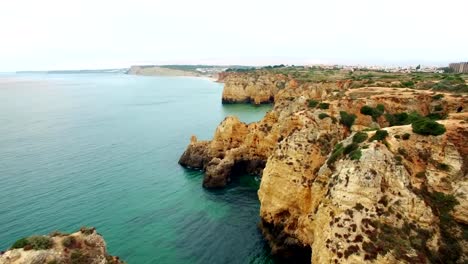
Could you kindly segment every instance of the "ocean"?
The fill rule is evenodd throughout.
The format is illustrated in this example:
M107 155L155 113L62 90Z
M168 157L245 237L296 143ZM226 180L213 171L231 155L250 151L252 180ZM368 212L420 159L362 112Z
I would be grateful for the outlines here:
M219 123L228 115L236 115L245 122L253 122L261 119L271 106L221 105L222 84L199 78L148 77L119 74L1 74L0 79L0 250L6 250L16 239L35 234L46 234L55 230L70 232L78 230L82 226L94 226L107 242L109 254L117 255L129 263L274 263L257 227L259 220L258 179L247 175L240 177L224 190L211 191L202 188L202 172L185 169L177 164L193 133L200 139L210 139Z

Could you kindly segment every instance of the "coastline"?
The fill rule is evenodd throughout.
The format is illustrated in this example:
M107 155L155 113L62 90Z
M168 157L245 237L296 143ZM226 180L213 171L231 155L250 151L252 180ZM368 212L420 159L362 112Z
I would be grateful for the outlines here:
M155 75L139 74L135 74L125 73L128 75L140 76L149 77L169 77L186 78L190 78L201 79L213 82L221 83L223 82L218 82L218 79L214 77L206 76L185 75Z

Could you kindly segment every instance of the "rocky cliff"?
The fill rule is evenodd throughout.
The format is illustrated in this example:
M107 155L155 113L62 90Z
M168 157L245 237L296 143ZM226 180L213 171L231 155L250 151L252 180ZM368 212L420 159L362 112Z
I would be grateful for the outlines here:
M16 241L9 250L0 253L0 264L28 264L73 263L118 264L125 263L117 257L112 256L107 253L106 244L102 236L96 232L95 228L81 228L80 231L70 234L66 234L58 232L54 232L46 236L33 236Z
M273 252L294 262L319 263L462 263L467 260L468 188L467 171L468 157L468 115L465 111L468 100L466 95L436 94L430 91L376 87L350 89L347 80L317 83L299 83L279 75L268 75L254 79L251 75L234 74L225 78L224 101L261 103L274 100L274 108L258 123L244 124L235 117L228 117L219 125L211 141L198 141L193 137L179 164L205 170L204 187L224 187L232 177L244 173L262 175L259 192L261 221L260 227ZM436 134L423 129L442 129ZM435 123L432 119L441 119Z
M295 96L301 91L314 98L324 98L330 91L343 89L349 87L352 81L322 82L307 82L301 81L289 75L279 73L275 73L260 70L244 73L220 73L217 81L225 83L222 98L222 103L249 103L256 104L273 103L278 95L285 97L290 96L292 91ZM287 91L282 93L279 91Z

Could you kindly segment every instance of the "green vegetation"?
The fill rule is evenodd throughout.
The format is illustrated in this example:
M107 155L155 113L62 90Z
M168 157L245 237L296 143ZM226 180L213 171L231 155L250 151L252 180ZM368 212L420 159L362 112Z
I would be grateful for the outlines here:
M368 137L367 133L363 132L357 132L353 137L352 141L354 142L352 143L361 143L365 141Z
M444 109L443 106L439 105L437 105L434 107L434 111L442 111Z
M463 239L464 233L455 231L458 227L466 232L466 228L462 225L458 225L456 221L452 218L451 212L458 203L455 196L442 193L436 191L432 193L428 191L427 186L423 185L423 187L415 192L424 198L426 202L431 208L435 215L439 217L440 225L440 231L442 244L439 246L439 250L435 252L430 251L426 253L432 260L439 260L439 261L430 261L438 264L440 260L444 260L444 263L457 263L461 256L462 249L459 241Z
M353 72L343 70L339 68L327 69L317 66L310 67L281 65L272 65L263 67L239 66L232 66L225 72L237 72L254 76L258 76L264 73L280 74L293 79L300 83L335 82L333 81L351 80L350 89L356 88L374 86L376 85L384 87L406 88L431 90L438 91L445 91L461 93L468 93L468 85L464 82L468 75L456 74L448 72L444 74L419 72L411 73L390 73L378 70L362 69L357 69ZM166 65L165 68L173 68L192 71L197 68L207 68L211 66L181 65Z
M446 130L444 126L432 120L428 119L420 119L412 123L412 126L413 132L422 135L433 135L435 136L445 134Z
M442 79L442 80L432 86L432 90L437 91L441 91L458 92L467 93L468 91L468 86L465 81L461 76L460 74L445 74Z
M374 135L369 139L369 141L373 141L376 140L381 141L385 139L388 135L388 132L385 130L380 130L376 131Z
M432 255L431 251L427 246L427 241L431 238L432 234L428 230L420 228L414 224L405 222L401 228L392 226L388 224L369 220L371 219L363 219L364 228L371 226L375 229L373 231L367 230L365 231L369 236L370 241L362 243L362 247L365 253L364 258L366 260L372 260L376 259L378 255L384 255L391 251L397 260L405 260L409 263L427 263L426 257L431 259ZM418 254L409 254L413 249L416 250Z
M385 110L384 105L380 104L379 104L374 108L366 105L362 107L360 111L361 113L362 114L371 116L374 121L377 121L378 117L379 117L383 114Z
M351 160L358 160L361 158L362 154L358 144L353 142L345 147L344 147L342 143L337 144L334 149L330 157L327 162L328 165L331 166L341 157L346 154Z
M412 112L408 114L408 113L403 112L401 113L397 113L393 114L387 113L386 112L385 117L390 126L394 126L407 125L412 123L413 122L422 118L422 116L416 112Z
M342 155L344 150L343 145L344 144L340 143L336 145L329 159L328 158L327 164L330 166L334 164L338 158Z
M308 106L312 108L315 108L318 104L319 102L313 99L309 99L308 102Z
M27 238L22 238L18 240L11 246L12 249L23 248L27 245L28 245L28 241Z
M79 250L73 250L70 255L71 264L85 264L90 263L90 257Z
M433 120L439 120L446 119L447 117L447 115L442 113L431 113L427 115L426 118Z
M358 149L359 145L355 143L352 143L348 145L344 148L343 153L344 154L346 155L357 149Z
M331 116L327 115L329 114L324 113L320 113L318 117L321 119L323 119Z
M357 149L353 151L349 154L350 159L353 160L359 160L361 158L362 154L361 150L359 149Z
M33 249L37 250L48 249L52 247L53 243L52 239L46 236L33 236L28 238L28 246L29 244L32 248Z
M398 147L398 153L404 157L407 157L408 155L408 154L406 150L406 149L400 147L399 149Z
M53 243L52 239L46 236L31 236L31 237L19 239L10 247L13 248L26 248L30 249L39 250L48 249L52 247Z
M252 72L256 70L256 68L254 67L236 66L238 67L232 67L225 70L225 72L237 72L241 73L244 72Z
M261 68L264 69L271 69L282 68L287 67L283 64L279 64L281 65L271 65L263 67Z
M402 139L404 140L408 140L410 138L410 134L408 133L406 133L402 135Z
M321 103L317 106L321 109L329 109L329 103L322 103L324 102Z
M434 100L439 100L443 98L445 96L442 94L437 94L432 97Z
M407 88L414 87L415 83L412 81L402 81L401 84L405 87L409 87Z
M352 114L348 114L348 113L344 111L340 111L340 123L345 126L349 128L351 128L355 121L356 117L356 115Z
M62 245L67 248L71 248L75 246L77 241L76 240L73 236L67 236L69 237L65 237L62 241Z

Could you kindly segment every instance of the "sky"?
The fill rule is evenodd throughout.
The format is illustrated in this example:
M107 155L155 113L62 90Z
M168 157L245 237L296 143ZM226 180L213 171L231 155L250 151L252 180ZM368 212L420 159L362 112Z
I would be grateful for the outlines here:
M449 62L468 61L468 0L332 0L322 1L306 0L270 1L262 0L170 0L166 1L152 0L2 0L0 4L0 71L121 68L137 64L217 64L221 65L318 64L403 65L444 65Z

